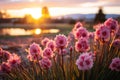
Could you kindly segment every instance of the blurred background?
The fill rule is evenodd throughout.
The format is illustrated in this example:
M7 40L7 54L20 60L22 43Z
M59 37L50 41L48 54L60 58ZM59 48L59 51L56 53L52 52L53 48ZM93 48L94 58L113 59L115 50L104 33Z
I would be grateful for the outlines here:
M57 34L61 33L62 34L68 35L74 26L74 24L79 21L83 24L84 28L85 27L90 31L94 31L94 27L93 26L97 24L102 23L108 18L112 18L111 17L119 21L120 23L120 0L0 0L0 47L12 51L20 51L21 48L23 48L33 42L35 42L40 43L43 38L46 37L52 38Z

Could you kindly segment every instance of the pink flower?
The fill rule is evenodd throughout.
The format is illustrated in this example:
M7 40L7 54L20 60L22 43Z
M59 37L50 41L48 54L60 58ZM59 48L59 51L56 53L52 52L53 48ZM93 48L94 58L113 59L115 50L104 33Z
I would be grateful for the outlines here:
M90 39L94 39L94 32L89 32L88 36L89 38Z
M64 35L59 34L59 36L58 34L55 38L56 47L59 48L63 48L67 46L67 37Z
M4 62L3 62L0 67L0 72L5 73L9 73L11 71L11 67L8 63Z
M53 50L52 52L51 48L45 48L43 51L43 57L45 57L49 58L53 57Z
M98 39L102 41L109 41L110 37L110 30L104 25L100 25L98 29L96 30L95 35L95 39Z
M28 54L27 56L27 60L28 58L31 62L32 61L34 60L30 54Z
M88 70L92 68L93 66L93 59L91 55L88 54L90 53L82 53L76 61L76 65L77 65L79 70Z
M9 59L11 55L11 53L7 51L3 51L3 54L4 58Z
M32 45L31 43L29 50L31 55L39 54L43 53L42 52L41 48L38 44L34 43Z
M74 33L75 38L78 39L82 37L84 38L88 38L88 31L85 29L87 28L81 27L77 29Z
M49 39L48 38L44 38L41 42L42 45L45 46L46 46L47 42L49 42Z
M39 61L40 66L44 69L49 69L52 65L51 60L48 58L44 57L43 59Z
M113 59L112 60L112 61L109 67L111 70L120 71L120 58L115 58Z
M56 48L55 43L53 40L49 40L49 42L47 42L46 47L51 48L52 51L55 51L55 46Z
M32 44L31 44L29 49L29 53L27 57L29 59L31 60L29 61L36 61L40 59L42 54L42 52L41 48L38 44L34 43Z
M107 26L110 30L112 32L117 32L118 28L118 22L115 20L111 18L107 19L104 23L106 27Z
M83 26L81 22L78 22L74 25L73 32L77 30L78 28L83 27Z
M88 51L90 47L89 46L88 42L86 38L80 38L75 44L75 50L78 52L84 52Z
M3 50L0 51L0 56L5 60L9 59L11 55L11 53L7 51Z
M113 43L113 46L119 48L120 48L120 39L115 39Z
M69 46L71 47L69 49L71 53L73 50L73 46Z
M8 63L13 67L18 67L16 66L20 65L21 61L21 58L16 54L12 54L10 58L8 59Z

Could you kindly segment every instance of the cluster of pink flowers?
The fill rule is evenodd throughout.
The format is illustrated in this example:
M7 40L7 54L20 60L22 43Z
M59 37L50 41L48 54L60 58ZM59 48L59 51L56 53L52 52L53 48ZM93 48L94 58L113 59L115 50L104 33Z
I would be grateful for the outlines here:
M76 66L77 65L79 70L88 70L92 68L93 66L93 57L90 55L92 54L90 54L86 52L87 53L82 53L79 57L76 62Z
M107 26L110 30L112 32L117 32L118 28L118 22L115 20L111 18L107 19L104 23L106 27Z
M89 50L90 48L88 42L89 41L85 38L80 38L75 44L75 50L78 52L85 52Z
M64 64L64 60L68 60L63 57L68 54L73 52L74 54L74 48L77 53L83 52L82 53L76 61L76 65L77 65L79 70L88 70L92 68L94 63L94 61L96 54L92 53L95 52L99 52L99 50L94 51L95 50L91 48L91 51L93 51L93 52L86 52L90 50L90 46L92 46L89 42L93 43L92 42L92 39L94 43L94 39L99 40L103 42L109 41L109 43L113 43L112 44L111 46L118 47L115 49L120 48L120 39L116 39L112 42L110 41L112 32L116 33L118 28L118 22L115 20L111 18L104 22L104 24L98 25L97 24L97 28L95 32L88 32L86 28L84 28L82 24L79 22L76 23L74 27L72 32L71 33L68 37L68 39L65 35L61 34L55 36L54 40L46 38L44 38L41 42L42 46L44 46L44 48L42 51L42 47L38 46L40 45L36 43L31 44L29 48L27 58L31 61L36 62L36 64L40 64L39 65L42 69L46 69L47 70L51 68L52 64L52 58L56 59L56 63L58 60L59 62L57 63ZM0 72L4 72L8 73L14 68L15 68L21 64L21 57L20 57L16 54L11 54L11 53L0 48L0 59L2 56L3 60L2 62L0 65ZM111 70L120 71L120 58L114 58L112 61L112 62L109 67L110 67ZM70 54L69 57L74 57L72 56L74 55ZM59 58L59 55L61 55L63 56ZM97 44L97 40L95 44L96 46ZM61 61L59 60L63 60L63 62ZM73 41L73 45L72 43ZM94 44L93 45L94 47ZM98 46L99 48L99 45ZM57 53L59 54L56 54Z
M67 44L67 37L64 35L59 34L59 35L56 36L54 40L55 40L56 47L62 49L67 46L68 42Z
M50 59L45 57L43 58L41 58L43 59L39 61L40 66L45 69L49 69L52 65L52 63Z
M110 32L109 28L108 28L104 25L100 25L98 29L96 30L95 35L95 39L103 41L109 41L110 37Z
M120 58L116 58L112 59L112 61L109 67L110 67L111 70L120 71Z
M38 44L34 43L32 44L31 44L29 49L29 53L27 57L30 61L36 61L40 59L42 54L42 50L40 46Z
M46 46L42 52L42 50L40 46L36 43L31 44L29 49L29 53L27 57L30 61L34 61L39 62L41 68L42 67L44 69L49 69L52 65L52 63L50 59L53 57L53 51L52 50L54 49L53 42L54 41L50 40L46 43Z
M39 61L40 66L44 69L49 69L52 65L52 63L50 59L54 56L54 52L57 50L59 50L60 51L62 55L67 53L66 49L64 48L66 48L68 43L66 42L68 41L66 36L64 35L59 34L59 35L56 36L54 40L51 40L47 38L43 39L41 44L46 47L44 48L43 52L41 48L38 44L35 43L31 44L28 52L29 52L28 56L26 57L31 61Z
M12 70L10 69L14 69L14 68L19 66L21 63L21 58L16 54L11 54L10 52L0 49L0 54L3 54L1 55L0 56L2 59L3 60L1 65L0 66L0 72L4 73L8 73Z

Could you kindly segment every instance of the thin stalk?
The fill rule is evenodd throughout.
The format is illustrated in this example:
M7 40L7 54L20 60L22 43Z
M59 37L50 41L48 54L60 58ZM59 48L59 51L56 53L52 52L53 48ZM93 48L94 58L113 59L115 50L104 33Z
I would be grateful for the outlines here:
M62 68L64 80L66 80L66 78L64 68L64 63L63 54L62 56Z
M86 80L84 78L84 72L83 70L82 80Z

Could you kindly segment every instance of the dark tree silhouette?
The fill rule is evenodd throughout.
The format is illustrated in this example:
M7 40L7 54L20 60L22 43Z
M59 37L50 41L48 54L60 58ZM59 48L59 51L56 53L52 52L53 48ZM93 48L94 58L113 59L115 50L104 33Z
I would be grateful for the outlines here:
M3 14L0 10L0 18L3 18Z
M0 18L9 18L11 16L7 13L6 9L5 11L0 11Z
M47 8L46 6L42 8L42 18L50 18L48 7Z
M105 15L103 12L102 7L100 7L98 12L95 17L94 22L95 24L102 23L106 20Z
M33 18L30 14L26 14L24 17L24 22L29 24L33 23Z

